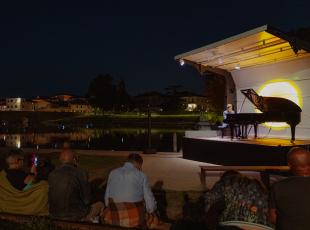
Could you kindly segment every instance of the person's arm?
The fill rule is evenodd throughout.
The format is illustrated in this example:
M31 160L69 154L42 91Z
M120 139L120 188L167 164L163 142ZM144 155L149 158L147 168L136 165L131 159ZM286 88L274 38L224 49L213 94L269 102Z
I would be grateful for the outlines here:
M24 180L24 184L26 184L26 185L32 182L32 180L33 182L37 173L36 166L34 165L33 164L30 170L30 174L27 175Z
M205 213L207 213L212 206L216 204L219 200L224 199L224 193L225 187L223 184L223 182L217 182L210 191L207 191L204 196L205 206Z
M227 114L226 109L223 113L223 119L224 121L227 117Z
M81 171L79 176L80 186L80 194L81 198L85 205L90 205L91 201L91 187L88 181L88 176L86 172Z
M24 184L28 184L29 182L34 180L35 178L35 176L33 175L29 175L25 177L27 178L24 179Z
M276 213L276 209L275 194L274 187L272 187L270 192L269 201L269 214L270 222L274 224L276 224L277 215Z
M152 192L146 175L142 174L143 176L143 186L144 200L146 205L146 209L149 214L155 214L156 206L156 202L154 196Z
M111 178L110 180L111 176L111 173L110 173L108 178L105 194L105 198L104 196L105 201L105 205L107 208L109 204L110 192L110 182Z
M272 224L276 224L276 220L277 216L276 213L276 209L274 208L270 208L269 212L270 218L270 220Z

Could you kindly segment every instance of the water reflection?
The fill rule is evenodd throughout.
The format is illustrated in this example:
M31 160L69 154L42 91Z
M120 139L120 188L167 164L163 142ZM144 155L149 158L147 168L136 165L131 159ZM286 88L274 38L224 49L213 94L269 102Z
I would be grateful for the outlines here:
M147 146L147 133L145 129L92 129L87 128L71 132L38 133L7 134L0 134L1 146L24 148L22 147L42 148L61 148L64 141L70 141L72 148L87 149L120 150L144 150ZM159 151L172 151L176 152L180 150L181 146L181 140L184 135L184 130L162 130L158 129L156 130L152 130L152 145Z

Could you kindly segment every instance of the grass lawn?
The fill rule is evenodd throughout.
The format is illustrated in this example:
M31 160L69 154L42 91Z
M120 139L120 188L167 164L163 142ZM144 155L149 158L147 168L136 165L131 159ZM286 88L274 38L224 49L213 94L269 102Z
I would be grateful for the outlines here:
M79 155L79 166L83 169L88 172L89 176L89 178L91 181L99 178L105 181L107 179L109 172L113 169L121 166L126 161L126 157L118 156L95 156L83 155ZM51 156L52 163L57 166L59 165L58 156L58 154L55 154Z

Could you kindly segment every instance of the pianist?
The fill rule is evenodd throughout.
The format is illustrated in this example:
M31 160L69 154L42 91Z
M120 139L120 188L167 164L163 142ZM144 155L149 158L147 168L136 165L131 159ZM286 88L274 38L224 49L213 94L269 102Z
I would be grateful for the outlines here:
M225 120L227 118L227 114L235 114L235 110L234 112L232 104L227 104L227 105L226 109L227 108L223 113L223 120ZM220 128L227 128L228 126L228 124L223 122L221 126L218 127Z

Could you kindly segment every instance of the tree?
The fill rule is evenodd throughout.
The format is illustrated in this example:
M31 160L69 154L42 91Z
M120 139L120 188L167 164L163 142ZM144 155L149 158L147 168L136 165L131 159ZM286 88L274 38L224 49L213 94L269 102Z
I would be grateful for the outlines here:
M183 110L182 102L179 96L178 88L181 88L181 86L177 85L171 85L164 89L167 91L166 95L166 99L164 105L163 103L163 107L164 111L174 112L178 112Z
M132 108L133 104L131 96L127 93L125 83L123 80L121 80L116 87L116 92L115 105L114 107L116 111L118 111L123 112L128 111Z
M226 83L224 77L220 75L213 74L209 74L205 76L205 94L209 102L209 106L210 110L216 112L221 113L225 107L224 103L225 99L225 91Z
M113 78L111 75L107 74L98 74L90 83L87 94L90 103L93 107L101 109L102 111L106 111L113 110L114 108L115 101L116 95L116 88L114 84L113 83Z

